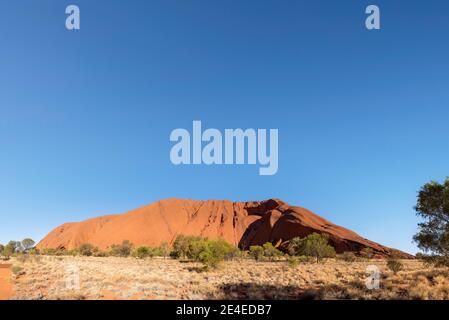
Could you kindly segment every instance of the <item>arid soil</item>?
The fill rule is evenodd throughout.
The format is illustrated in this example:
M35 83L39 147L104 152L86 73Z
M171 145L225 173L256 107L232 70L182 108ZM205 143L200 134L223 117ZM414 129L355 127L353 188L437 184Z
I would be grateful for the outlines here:
M331 259L319 264L305 263L291 267L286 261L268 262L257 262L245 259L240 261L226 262L217 270L204 272L197 263L158 258L142 260L133 258L93 257L62 257L36 256L23 261L12 260L13 265L22 267L21 272L11 275L13 293L9 291L8 299L187 299L449 299L449 274L447 269L430 269L417 260L403 260L404 269L396 274L388 269L385 260L378 260L351 262ZM379 289L368 290L364 282L368 275L366 269L368 265L377 265L381 273ZM0 291L3 295L7 290L4 279L0 278ZM75 282L79 274L79 288L70 286L75 275Z
M0 300L4 300L8 299L13 296L12 283L11 275L10 266L9 264L0 264Z
M377 256L389 256L393 254L405 258L411 258L407 254L384 246L364 238L352 231L337 225L304 208L290 205L278 199L255 202L236 202L216 200L202 201L175 199L168 199L159 201L147 206L122 214L99 217L76 223L66 223L53 230L38 244L36 248L70 249L77 248L84 243L89 243L103 250L110 248L113 244L120 244L124 240L128 240L135 245L158 246L165 242L170 246L178 235L189 235L200 236L210 239L222 239L245 250L252 245L262 245L267 242L280 246L286 246L288 241L295 237L304 237L314 232L328 235L330 244L334 247L337 253L349 251L358 253L367 247L371 248Z

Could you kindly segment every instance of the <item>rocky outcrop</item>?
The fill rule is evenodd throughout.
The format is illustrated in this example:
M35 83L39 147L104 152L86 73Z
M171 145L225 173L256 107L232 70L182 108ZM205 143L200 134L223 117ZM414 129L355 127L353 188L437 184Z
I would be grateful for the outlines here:
M372 248L376 255L385 257L394 254L405 258L412 257L400 251L386 247L362 237L352 231L334 224L306 209L295 206L291 206L281 200L273 199L257 202L237 202L212 200L202 201L175 199L166 199L124 214L104 216L74 223L66 223L53 230L38 244L37 248L62 248L69 249L77 247L84 243L89 243L102 249L106 249L125 240L129 240L135 245L157 246L164 242L172 244L177 235L196 235L214 239L221 238L246 250L250 245L261 245L269 241L283 249L293 237L304 237L314 232L327 234L331 245L333 245L338 253L349 251L357 253L367 247Z

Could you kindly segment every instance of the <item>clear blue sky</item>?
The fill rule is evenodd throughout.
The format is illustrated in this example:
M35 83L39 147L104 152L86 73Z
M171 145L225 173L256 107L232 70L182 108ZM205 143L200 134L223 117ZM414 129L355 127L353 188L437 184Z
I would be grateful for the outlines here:
M417 222L413 208L419 187L431 179L440 180L449 175L449 1L291 1L219 0L84 1L21 0L0 2L0 243L29 236L38 240L59 224L109 213L121 213L163 198L254 200L278 197L292 204L303 206L374 241L411 252L417 251L411 241ZM190 128L193 120L202 120L203 126L217 128L278 128L280 137L279 172L274 177L260 176L255 166L173 166L169 160L169 133L176 128ZM365 6L373 3L381 7L382 31L368 31L364 28ZM72 32L65 30L65 7L73 2L81 8L81 31Z

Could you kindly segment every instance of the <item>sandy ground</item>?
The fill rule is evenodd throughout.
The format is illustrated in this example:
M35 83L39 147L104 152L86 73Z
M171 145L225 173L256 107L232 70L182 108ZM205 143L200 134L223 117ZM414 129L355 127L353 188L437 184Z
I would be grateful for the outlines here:
M54 257L38 256L22 261L12 261L13 265L22 267L24 271L12 276L13 294L4 285L8 279L1 281L2 287L1 292L9 292L9 299L193 299L367 299L449 299L449 275L446 269L431 269L426 267L419 261L403 261L404 269L396 275L388 269L385 261L379 260L356 262L351 263L333 259L319 264L307 263L292 267L286 261L270 262L256 262L252 260L225 262L218 270L202 272L199 264L159 258L140 260L134 258L92 257ZM367 270L368 265L375 265L380 270L380 288L371 290L366 287ZM3 271L3 277L8 278L8 272Z
M6 264L0 264L0 300L6 300L14 296L14 293L12 287L10 265Z

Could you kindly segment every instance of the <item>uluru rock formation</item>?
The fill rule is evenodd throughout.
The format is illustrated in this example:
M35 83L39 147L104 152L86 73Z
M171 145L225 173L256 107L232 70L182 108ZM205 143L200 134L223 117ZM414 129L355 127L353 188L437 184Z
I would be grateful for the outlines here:
M327 234L331 245L335 247L337 253L349 251L357 253L367 247L372 248L376 256L385 257L393 254L406 258L412 257L400 251L386 247L362 237L352 231L336 225L303 208L289 205L281 200L273 199L257 202L238 202L211 200L203 201L173 199L159 201L144 207L123 214L103 216L80 222L66 223L53 230L37 245L37 249L48 248L59 248L70 249L79 247L82 243L89 243L103 250L120 243L124 240L129 240L135 245L157 246L165 242L171 244L179 234L201 236L211 239L223 239L244 249L252 245L261 245L267 242L283 247L294 237L304 237L314 232Z

